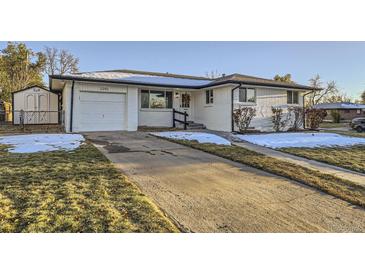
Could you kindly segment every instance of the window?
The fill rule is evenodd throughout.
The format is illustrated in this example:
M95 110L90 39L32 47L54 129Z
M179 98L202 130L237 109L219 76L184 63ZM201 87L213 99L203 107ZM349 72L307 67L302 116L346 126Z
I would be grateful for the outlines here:
M214 100L213 91L213 89L209 90L206 90L206 104L213 104Z
M166 108L171 109L172 107L172 101L173 99L172 92L166 92Z
M141 108L149 108L149 91L147 90L142 90L141 93Z
M298 91L287 91L287 103L290 104L298 104L299 102L299 95Z
M170 91L147 90L141 90L141 108L152 108L157 109L172 108L172 92Z
M255 89L249 88L240 88L239 91L239 102L244 102L255 103L256 101L256 93Z

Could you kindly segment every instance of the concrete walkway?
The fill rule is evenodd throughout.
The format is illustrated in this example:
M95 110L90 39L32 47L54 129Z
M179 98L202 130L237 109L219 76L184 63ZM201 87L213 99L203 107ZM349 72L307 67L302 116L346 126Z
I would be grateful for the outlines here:
M339 177L343 179L346 179L351 181L365 186L365 176L364 174L353 171L339 167L316 161L297 156L279 151L270 148L257 145L247 142L244 141L240 142L233 142L233 144L244 148L258 152L277 159L293 163L304 167L324 173Z
M342 200L291 180L234 162L194 149L154 137L142 132L100 132L85 134L117 167L139 186L142 192L153 200L170 218L176 222L183 231L202 232L365 232L365 210L350 204Z

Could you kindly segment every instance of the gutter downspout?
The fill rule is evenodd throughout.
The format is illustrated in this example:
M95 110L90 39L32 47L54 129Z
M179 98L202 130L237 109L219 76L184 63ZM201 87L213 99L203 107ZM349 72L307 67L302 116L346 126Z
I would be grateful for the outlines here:
M15 115L14 106L14 93L13 92L11 93L12 99L12 125L16 124L14 123L14 119L15 121L14 116L15 118L14 113Z
M306 96L316 91L314 90L311 91L303 95L303 129L306 129L305 109L305 96Z
M74 95L74 85L75 81L73 79L72 83L71 92L71 102L70 117L70 132L74 131L73 130L73 111Z
M238 88L240 88L242 84L240 83L238 86L234 87L231 91L231 131L234 132L234 122L233 118L234 104L234 91Z

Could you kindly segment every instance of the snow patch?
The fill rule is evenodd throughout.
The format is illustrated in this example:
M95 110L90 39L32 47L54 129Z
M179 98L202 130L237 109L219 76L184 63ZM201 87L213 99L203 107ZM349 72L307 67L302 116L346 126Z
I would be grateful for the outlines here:
M365 138L359 138L346 136L338 134L330 133L271 133L273 134L251 135L235 135L235 137L248 142L259 145L274 148L297 147L306 147L310 148L317 147L345 146L349 146L363 144L365 145Z
M131 76L133 77L128 77L117 79L119 80L130 81L132 82L157 84L172 85L178 85L195 86L206 85L212 82L210 81L212 80L202 80L190 79L171 77L161 77L153 76L155 77L147 76Z
M151 133L152 135L169 138L173 139L184 140L192 141L194 140L199 142L200 143L211 143L219 145L231 145L231 143L227 140L221 137L214 134L198 132L181 132L174 131L170 132L155 132Z
M62 150L73 150L79 147L81 143L85 140L83 136L79 134L32 134L28 135L17 135L0 137L0 143L13 146L7 150L10 152L15 153L29 153L42 152Z

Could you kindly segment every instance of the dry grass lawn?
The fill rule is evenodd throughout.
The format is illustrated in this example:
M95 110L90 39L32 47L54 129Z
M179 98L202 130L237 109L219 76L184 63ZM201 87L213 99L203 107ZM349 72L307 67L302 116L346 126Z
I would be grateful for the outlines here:
M188 141L167 139L168 140L197 149L237 162L263 170L284 177L300 182L347 201L355 205L365 207L365 187L343 179L330 175L321 173L295 164L280 160L237 146L223 146L212 144L202 144L195 141Z
M349 127L349 122L334 123L332 122L324 122L322 123L321 123L319 127L322 128L338 128Z
M334 128L334 130L330 129L327 129L320 132L322 132L335 133L347 136L356 137L365 138L365 132L362 132L360 133L354 130L344 131L335 130Z
M355 171L365 173L365 146L361 145L361 146L342 147L310 148L284 148L280 149L281 151L293 154L299 156L314 160L323 162Z
M0 146L0 232L177 232L178 230L148 198L142 194L136 186L130 182L94 147L90 144L85 144L75 151L69 152L64 151L27 154L13 154L6 151L5 146Z

